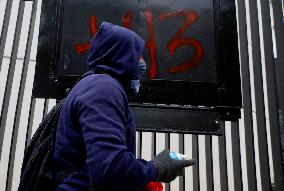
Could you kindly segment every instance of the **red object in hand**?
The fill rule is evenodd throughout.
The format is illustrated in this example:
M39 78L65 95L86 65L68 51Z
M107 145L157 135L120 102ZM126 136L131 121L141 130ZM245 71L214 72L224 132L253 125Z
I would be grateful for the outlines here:
M163 191L163 186L161 182L150 182L146 187L146 191Z

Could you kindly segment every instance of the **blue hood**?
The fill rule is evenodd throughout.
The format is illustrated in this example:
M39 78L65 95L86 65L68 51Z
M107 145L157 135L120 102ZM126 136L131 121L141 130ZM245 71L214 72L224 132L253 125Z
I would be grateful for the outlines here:
M103 72L107 73L115 77L119 80L125 80L138 79L138 67L137 67L140 56L141 57L145 44L144 40L135 33L123 27L111 24L112 23L103 22L99 30L93 39L91 43L88 60L89 69L92 69L96 71Z

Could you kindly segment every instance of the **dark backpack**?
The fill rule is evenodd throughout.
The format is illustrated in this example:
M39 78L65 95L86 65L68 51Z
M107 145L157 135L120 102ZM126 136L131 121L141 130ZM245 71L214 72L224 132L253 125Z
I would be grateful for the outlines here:
M53 183L52 178L47 172L52 168L52 161L53 157L55 140L56 136L56 129L61 107L62 107L64 100L62 100L49 112L40 124L31 141L29 146L27 148L25 153L21 171L21 175L20 184L17 191L36 191L53 190L56 185L56 182Z
M57 124L61 108L63 104L65 99L63 99L46 115L33 136L29 145L26 149L22 165L20 183L17 191L53 191L56 187L65 177L58 177L53 176L51 169L53 169L53 159L54 147L56 138L56 134ZM77 82L83 78L91 74L96 73L93 71L89 71L84 74L81 77Z

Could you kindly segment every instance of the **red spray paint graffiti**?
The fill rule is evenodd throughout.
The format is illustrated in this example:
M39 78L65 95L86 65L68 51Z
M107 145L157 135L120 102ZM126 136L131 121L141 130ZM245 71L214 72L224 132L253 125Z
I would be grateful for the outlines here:
M123 21L123 26L128 29L131 29L133 16L133 13L129 12L127 12L123 18L122 23Z
M75 45L75 49L77 54L81 54L89 50L90 46L90 40L89 42L83 43L79 43ZM96 17L94 16L90 16L89 27L91 39L97 32Z
M85 43L79 43L75 44L75 49L77 54L79 55L83 53L84 53L89 50L91 41L89 41ZM98 30L97 25L96 16L90 16L89 25L90 34L91 38L96 34ZM127 12L123 18L123 26L126 28L130 29L131 27L133 15L131 12Z
M150 77L151 79L155 78L155 77L157 73L157 51L155 37L153 24L153 20L152 13L148 10L144 12L144 14L147 20L148 30L149 34L149 38L145 45L145 47L149 48L150 60Z
M194 48L195 52L192 58L188 59L182 63L176 66L169 68L169 73L177 73L186 72L196 66L200 63L204 53L203 45L197 40L193 38L188 38L182 37L185 32L192 24L198 20L198 16L197 12L193 11L180 11L178 12L168 13L164 13L159 15L159 19L162 21L174 17L185 17L185 20L183 24L177 31L170 41L167 43L167 47L171 56L173 56L176 50L182 46L190 46ZM147 26L149 37L145 44L145 48L149 48L150 60L150 71L149 71L151 79L155 78L157 74L157 48L154 29L152 12L149 9L143 12L147 22ZM75 44L75 49L77 54L79 55L89 50L90 46L90 41L88 42ZM133 13L127 12L122 19L122 23L125 28L131 29L133 16ZM97 33L96 17L91 15L89 23L90 35L92 37Z
M186 72L200 63L201 59L203 55L203 48L201 44L198 40L191 38L182 38L183 33L187 30L186 29L190 27L190 25L198 20L198 14L194 11L182 11L178 12L161 14L159 17L161 21L169 18L178 16L182 17L186 17L186 18L183 24L178 30L172 39L167 43L167 47L169 51L171 56L173 56L174 52L180 47L186 45L191 46L195 49L195 53L193 57L192 58L187 60L181 64L177 66L171 67L169 70L170 73Z

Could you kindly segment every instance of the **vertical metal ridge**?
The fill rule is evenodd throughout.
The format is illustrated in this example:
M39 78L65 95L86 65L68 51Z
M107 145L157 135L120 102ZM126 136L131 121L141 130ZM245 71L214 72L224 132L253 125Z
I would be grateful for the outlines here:
M219 153L220 171L220 176L221 190L224 191L228 191L228 181L227 164L226 146L225 128L225 122L222 122L221 124L224 134L223 136L218 137L219 147Z
M138 138L137 142L138 146L138 152L137 150L138 154L137 156L140 158L142 157L142 132L139 131L138 134Z
M185 153L184 140L184 134L179 134L179 153L180 153L184 154ZM179 185L180 191L185 191L185 174L179 178Z
M35 107L36 103L36 98L33 98L31 97L30 105L28 121L26 136L25 145L25 151L30 142L32 135L32 130L34 118Z
M193 191L199 191L200 189L200 182L199 177L200 179L199 166L199 150L198 139L198 135L192 135L192 158L197 160L197 164L193 166Z
M249 16L251 27L251 35L252 53L251 58L252 56L252 64L255 98L256 119L258 139L259 155L260 172L262 189L266 191L272 190L271 189L270 171L269 166L268 150L267 139L266 127L265 112L264 100L263 83L262 75L261 54L259 28L257 0L249 0L249 11L250 15Z
M170 133L166 133L165 136L165 147L166 149L170 149ZM165 191L170 191L171 189L170 190L171 186L170 188L170 183L166 183L165 186Z
M166 133L165 136L165 147L166 149L170 149L170 133Z
M257 189L256 170L255 159L254 140L253 129L252 112L251 93L250 78L249 63L247 31L247 25L246 18L247 16L246 11L245 0L238 0L236 2L238 10L237 9L238 17L239 43L240 60L242 81L242 96L244 111L244 117L245 133L246 155L247 172L248 186L248 191L256 191Z
M22 71L21 74L20 89L18 93L17 105L16 106L16 111L14 119L14 123L11 142L10 155L9 160L7 177L6 186L6 191L10 191L12 188L13 174L14 168L16 147L18 139L19 128L20 118L22 114L21 112L25 89L27 74L28 70L30 53L33 36L34 29L35 19L37 8L37 0L35 0L33 3L32 11L30 19L29 31L26 46L25 54Z
M205 147L206 163L206 168L207 184L207 191L214 191L214 187L213 170L213 165L212 148L212 137L209 135L205 135Z
M157 146L156 141L156 132L152 133L152 141L153 145L152 143L151 153L151 157L153 160L153 158L156 154L157 150L156 152L156 144Z
M233 166L234 180L234 190L237 191L243 191L243 185L241 163L240 143L239 132L239 125L238 121L231 123L231 131L232 149Z
M42 121L48 112L49 99L47 97L44 102L43 114L42 119Z
M14 75L16 63L17 58L18 48L20 37L22 23L24 10L24 3L23 1L19 1L18 13L17 18L15 32L13 41L12 54L10 60L8 72L7 79L4 92L3 104L2 107L0 119L0 161L1 159L3 142L6 125L7 116L9 108L9 104L11 95L12 88Z
M277 100L276 91L276 78L274 64L273 44L272 37L272 33L270 13L270 6L269 1L259 0L261 8L261 12L263 31L263 35L262 37L263 41L263 45L265 60L265 71L267 87L267 94L268 108L270 127L271 147L272 151L272 155L274 170L275 190L284 190L283 172L279 169L282 169L281 158L281 148L280 135L279 137L280 131L278 121Z
M0 70L1 72L2 64L2 63L4 52L7 36L9 23L10 19L12 6L13 0L7 0L6 5L6 7L4 17L2 28L2 30L0 38L0 61L1 59L0 66ZM1 140L1 135L0 137L0 142Z
M278 122L280 130L279 131L281 138L282 159L281 157L282 164L282 172L284 172L284 82L283 84L284 78L284 64L283 66L284 60L284 43L283 45L284 39L284 34L283 15L282 4L281 0L271 0L272 5L273 9L274 25L276 41L276 45L278 53L277 58L276 58L274 63L276 79L277 100L278 112ZM284 182L283 180L282 178L282 182Z

